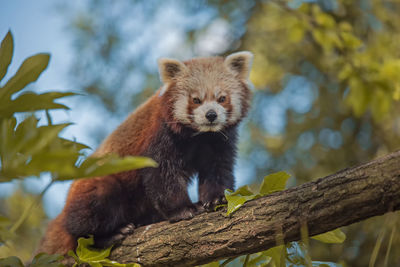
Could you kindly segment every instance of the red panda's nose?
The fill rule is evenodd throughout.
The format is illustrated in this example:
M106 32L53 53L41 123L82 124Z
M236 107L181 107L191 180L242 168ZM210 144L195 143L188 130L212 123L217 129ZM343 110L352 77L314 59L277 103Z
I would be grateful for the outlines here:
M215 120L217 117L217 113L213 110L212 109L208 111L207 112L205 116L209 122L211 122L215 121Z

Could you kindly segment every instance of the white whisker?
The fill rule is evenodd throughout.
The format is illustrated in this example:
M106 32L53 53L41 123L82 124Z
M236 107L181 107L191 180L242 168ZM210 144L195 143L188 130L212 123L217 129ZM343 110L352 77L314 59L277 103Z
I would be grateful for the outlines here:
M226 141L230 139L228 137L222 130L217 132L219 133L223 136L224 136Z

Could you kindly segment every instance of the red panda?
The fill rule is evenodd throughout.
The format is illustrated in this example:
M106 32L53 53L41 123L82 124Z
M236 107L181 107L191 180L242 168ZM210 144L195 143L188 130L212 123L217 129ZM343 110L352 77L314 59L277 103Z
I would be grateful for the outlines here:
M158 60L160 76L164 86L134 112L113 132L107 137L92 156L116 153L121 156L138 155L150 157L160 164L157 168L147 168L99 177L74 181L69 191L64 209L50 224L38 250L40 252L64 254L76 248L78 237L93 235L96 246L107 246L121 239L136 226L149 224L164 220L172 222L191 218L203 208L209 209L223 201L224 189L233 189L234 185L233 169L236 153L237 127L249 109L251 95L248 78L253 56L250 52L238 52L225 57L196 58L183 62L173 59L162 59ZM199 183L199 205L193 204L188 196L187 187L190 178L197 174Z

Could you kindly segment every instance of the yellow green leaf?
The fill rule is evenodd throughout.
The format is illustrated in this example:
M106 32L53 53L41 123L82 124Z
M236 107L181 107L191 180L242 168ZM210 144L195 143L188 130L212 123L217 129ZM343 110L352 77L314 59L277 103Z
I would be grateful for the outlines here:
M68 254L75 259L76 263L80 264L82 263L86 263L93 267L111 266L120 267L138 267L141 265L134 263L126 264L122 264L111 260L107 258L110 255L111 247L104 249L98 249L91 247L94 243L93 236L89 238L78 238L78 246L76 250L76 255L73 251L69 251Z
M326 28L334 28L336 25L336 23L332 16L328 14L323 12L320 12L316 14L315 19L318 24Z
M23 263L22 262L19 258L14 256L10 256L10 257L0 259L0 266L5 267L24 267Z
M392 94L386 90L378 88L376 88L373 93L373 96L371 100L371 109L374 120L379 121L380 121L385 114L389 112L391 106L392 100Z
M63 267L64 265L60 262L64 257L61 255L56 254L52 255L51 255L44 253L40 253L35 256L30 265L30 267L45 267L43 266L50 267Z
M271 258L274 263L276 267L286 266L285 261L286 249L284 245L280 245L269 249L263 252L262 253L262 254Z
M352 49L356 49L360 47L362 45L362 41L351 33L347 32L341 32L340 34L345 46L348 48Z
M393 93L393 99L397 101L399 101L400 99L400 84L396 84L395 87L395 89Z
M274 192L281 191L285 189L286 183L290 176L289 174L283 171L282 171L275 173L265 176L263 181L261 185L259 193L264 196L265 195L270 194Z
M305 34L305 29L303 25L299 23L295 23L290 29L289 27L289 40L295 43L300 42L303 38Z
M0 81L2 80L7 72L9 66L11 62L13 53L13 37L10 31L9 31L1 43L0 50Z
M134 156L121 157L114 155L108 155L100 158L92 157L87 158L79 167L79 172L76 178L80 178L100 176L131 170L147 167L157 167L158 165L155 161L151 159L146 157Z
M42 72L47 68L50 57L50 54L37 54L26 59L22 64L15 75L7 82L3 88L0 88L0 105L4 105L6 100L10 99L11 95L23 89L30 83L36 81Z
M18 112L27 112L39 110L62 109L69 109L68 107L62 104L56 103L53 100L64 97L76 95L75 93L67 92L68 93L56 92L51 92L47 93L39 94L32 92L27 92L20 95L14 100L10 99L3 99L2 101L3 105L0 108L0 117L9 117Z
M319 241L326 243L342 243L345 241L346 237L346 236L339 228L322 234L317 235L310 237L312 238Z
M224 193L225 193L225 197L228 203L228 206L226 215L229 215L238 209L246 202L253 199L260 197L260 195L258 194L254 194L247 185L239 188L234 192L232 190L226 189Z

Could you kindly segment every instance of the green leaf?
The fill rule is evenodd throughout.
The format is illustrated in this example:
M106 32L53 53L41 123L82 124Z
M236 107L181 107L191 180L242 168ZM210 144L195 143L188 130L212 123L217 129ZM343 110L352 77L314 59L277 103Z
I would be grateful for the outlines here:
M80 173L76 165L78 159L81 155L80 150L88 147L78 143L58 137L59 133L70 124L52 125L37 127L38 120L33 116L27 118L19 124L15 130L15 119L5 119L1 120L0 129L0 137L2 141L0 144L0 153L2 164L0 167L0 181L8 181L15 178L36 175L48 171L53 172L54 176L61 175L71 177L75 177Z
M26 166L24 170L25 172L20 171L22 175L26 176L34 174L37 175L43 172L51 172L54 179L59 180L64 180L76 178L79 178L79 172L76 166L76 162L81 153L70 149L66 149L60 148L62 149L35 154L32 159Z
M286 254L286 250L285 246L281 245L269 249L261 253L264 255L270 257L275 264L276 267L286 266L285 263Z
M331 15L328 14L323 12L319 12L319 13L315 15L315 19L317 23L323 27L330 29L335 27L336 25L336 23L334 19Z
M61 131L65 128L71 124L61 124L45 126L41 126L37 128L35 139L25 138L30 135L27 132L28 129L24 129L20 133L21 123L16 130L16 145L18 145L18 151L25 154L33 154L37 153L44 152L45 148L50 146L53 144L58 142L58 136Z
M250 256L250 260L247 262L247 266L267 266L272 259L271 257L266 255L261 252L253 254Z
M23 263L21 261L18 257L13 256L9 257L0 259L0 266L5 267L24 267Z
M304 37L305 33L306 33L305 28L301 23L296 23L289 29L289 35L288 33L289 40L295 43L297 43L301 41Z
M11 62L13 53L13 38L12 34L9 30L5 37L1 43L0 50L0 81L2 80L7 72L9 66Z
M263 181L261 185L259 193L264 196L270 194L274 192L281 191L285 189L286 183L290 176L289 174L283 171L282 171L275 173L265 176Z
M60 143L62 147L68 148L72 148L77 151L80 151L84 149L90 149L90 147L84 144L75 141L67 140L69 139L59 138Z
M238 209L246 202L253 199L260 197L260 195L258 194L254 194L247 185L239 188L234 192L232 190L226 189L224 193L226 199L228 203L228 206L226 215L229 215L234 212Z
M59 133L70 124L49 125L37 127L38 121L33 115L20 123L15 129L15 119L6 119L0 120L0 137L2 141L0 144L0 153L2 164L0 167L0 182L9 181L15 178L38 175L43 172L51 172L55 180L63 180L101 176L146 167L156 167L157 163L148 158L142 157L135 157L129 156L124 158L114 155L108 155L101 157L90 157L83 162L79 167L77 163L82 154L80 151L88 146L58 137Z
M52 255L51 255L44 253L40 253L36 255L32 261L30 267L45 267L43 266L50 267L63 267L66 265L64 265L60 262L64 257L61 255L56 254Z
M80 178L102 176L120 172L142 168L147 167L157 167L158 165L155 161L149 158L145 157L133 156L129 156L122 158L116 155L107 155L99 158L93 157L87 158L79 167L79 172L76 178Z
M0 242L3 243L7 240L11 239L13 236L13 234L9 232L9 227L11 224L11 223L10 219L4 216L0 215Z
M366 90L364 85L360 78L355 76L351 76L349 79L350 90L348 95L346 99L346 103L350 106L351 106L356 116L359 117L364 114L368 106L368 100L369 96L368 94L368 90Z
M253 193L250 188L246 185L239 188L233 193L232 190L226 189L224 193L225 193L225 197L228 203L227 214L225 215L229 215L234 212L238 209L246 202L250 200L255 199L273 192L280 191L284 189L288 178L291 176L283 171L281 172L274 173L265 177L263 181L258 194Z
M371 109L373 117L375 121L380 121L383 119L384 115L388 113L390 109L392 102L392 95L384 90L380 88L376 88L373 93L373 96L371 100Z
M89 237L91 238L79 238L78 241L78 246L76 250L76 255L83 261L87 262L94 261L98 261L104 259L109 256L111 249L111 247L108 248L103 250L100 250L89 247L94 244L93 236Z
M15 75L7 82L3 88L0 88L0 106L4 105L11 97L15 93L23 89L30 83L36 81L42 72L47 68L50 57L50 54L37 54L26 59L22 64Z
M124 267L137 267L141 265L135 263L127 264L121 264L115 261L107 259L110 253L112 247L107 248L102 250L91 247L94 243L93 236L89 238L78 238L78 246L76 250L76 255L73 251L69 251L68 254L69 256L73 257L78 264L82 263L86 263L93 267L109 266Z
M352 34L348 32L341 32L340 35L343 41L346 48L355 49L359 48L362 44L363 44L361 40Z
M312 238L319 241L326 243L342 243L345 241L346 237L346 236L339 228L322 234L317 235L310 237Z
M0 108L0 117L9 117L18 112L28 112L40 110L61 109L68 109L70 108L62 104L56 103L53 100L64 97L76 95L75 93L69 92L64 93L58 92L54 92L39 94L32 92L27 92L18 96L15 100L7 99L3 99L3 104Z

